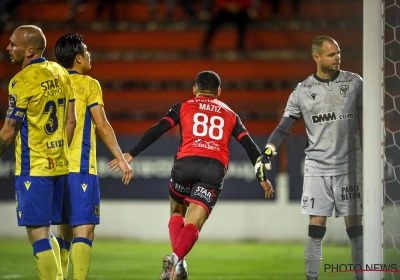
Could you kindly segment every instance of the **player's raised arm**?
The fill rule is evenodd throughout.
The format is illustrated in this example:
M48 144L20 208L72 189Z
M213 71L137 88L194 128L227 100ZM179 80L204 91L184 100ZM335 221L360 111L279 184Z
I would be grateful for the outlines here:
M106 117L104 110L102 106L94 106L90 108L90 112L94 121L96 126L96 130L104 143L116 159L119 167L123 174L122 180L124 184L128 184L132 177L132 169L126 161L117 142L114 132Z
M143 151L161 137L164 133L170 129L175 126L179 117L180 104L175 104L168 112L166 116L162 118L159 122L147 130L135 145L130 149L129 153L124 154L125 159L129 162L141 152ZM115 171L119 171L119 170L116 158L115 160L110 161L108 165L109 169Z

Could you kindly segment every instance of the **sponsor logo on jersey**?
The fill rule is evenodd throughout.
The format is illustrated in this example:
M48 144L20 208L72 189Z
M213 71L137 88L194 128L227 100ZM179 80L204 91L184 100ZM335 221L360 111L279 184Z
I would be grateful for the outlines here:
M340 88L340 95L343 97L348 97L350 93L349 89L349 85L341 85Z
M49 97L63 94L63 92L59 84L59 83L58 79L51 79L53 80L48 80L41 83L41 88L42 86L43 92L45 97Z
M17 96L15 94L11 94L10 96L9 94L9 105L10 107L14 107L16 106Z
M326 112L328 113L324 113L317 115L313 115L311 116L313 124L328 122L340 120L354 119L354 115L352 113L342 114L341 114L337 116L335 112Z
M48 166L44 168L49 169L53 169L55 165L54 166L54 162L53 159L49 157L48 159L47 157L48 162Z
M9 107L7 111L7 115L8 117L11 116L14 110L14 108L13 107Z
M87 186L89 185L85 184L81 184L81 186L84 192L86 192Z
M54 148L63 147L64 145L64 140L62 139L60 140L59 140L47 142L47 148L50 149Z
M304 84L300 83L298 86L301 88L309 88L309 89L315 86L317 86L321 84L318 82L316 83L308 84Z
M200 139L194 139L193 142L192 146L196 147L203 148L215 151L220 151L219 145L212 141L203 141Z
M18 82L15 80L13 81L12 82L12 87L13 89L16 84Z
M26 188L28 191L31 185L31 181L27 181L25 182L24 183Z
M189 194L191 193L191 187L189 186L183 186L172 181L172 178L170 181L173 188L175 190L180 193L184 193Z
M208 202L211 202L216 195L214 192L214 190L208 190L200 186L198 186L195 191L194 196L198 196L204 199Z
M312 93L310 94L313 99L314 100L315 100L316 94L317 93Z
M303 196L302 199L302 207L303 209L307 209L308 205L308 200L310 199L306 196Z
M350 186L342 187L341 190L341 197L342 201L346 201L352 199L361 199L361 194L358 185L348 185Z

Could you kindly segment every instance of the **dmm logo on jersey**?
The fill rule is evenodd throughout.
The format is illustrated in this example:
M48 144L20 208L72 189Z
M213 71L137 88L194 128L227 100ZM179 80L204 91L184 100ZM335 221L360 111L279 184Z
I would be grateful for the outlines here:
M202 187L198 186L194 194L196 196L198 196L204 199L208 202L211 202L213 198L213 197L217 196L214 194L214 190L212 190L210 191Z
M313 124L320 123L335 121L340 120L353 119L354 117L355 116L351 113L345 114L341 114L337 116L335 112L329 112L325 113L317 115L313 115L311 116Z

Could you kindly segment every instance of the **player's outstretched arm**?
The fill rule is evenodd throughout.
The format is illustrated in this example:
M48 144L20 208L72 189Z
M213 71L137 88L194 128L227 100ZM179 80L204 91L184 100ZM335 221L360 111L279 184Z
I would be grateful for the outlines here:
M148 147L163 135L167 131L171 128L170 122L166 120L162 120L147 130L139 140L128 153L124 153L125 160L130 163L137 155ZM109 169L115 171L119 171L118 167L116 164L116 158L115 160L110 161L108 165Z
M118 161L115 159L114 159L108 163L108 168L112 170L113 171L118 171L120 170L119 167ZM129 153L124 153L123 155L126 161L129 163L134 159Z
M118 144L113 130L106 117L104 110L102 106L95 106L90 108L90 112L95 123L97 132L104 143L116 159L118 163L119 168L122 172L122 181L124 184L128 184L132 177L132 169L127 162L124 157Z
M0 157L3 155L15 139L15 138L19 131L22 125L22 121L9 118L6 118L3 126L0 131Z

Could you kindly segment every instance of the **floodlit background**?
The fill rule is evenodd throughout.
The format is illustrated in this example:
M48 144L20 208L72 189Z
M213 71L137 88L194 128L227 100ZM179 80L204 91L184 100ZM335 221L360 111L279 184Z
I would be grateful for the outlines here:
M102 87L106 113L123 151L128 151L144 131L158 121L172 105L192 97L192 88L197 72L211 70L219 74L222 80L222 93L219 99L227 104L238 114L258 145L262 147L281 118L288 97L295 86L314 72L316 68L310 50L312 40L319 35L328 35L337 40L342 52L341 69L357 73L362 76L363 0L337 0L333 1L309 0L256 1L244 42L244 49L238 50L236 46L237 33L234 26L227 24L218 29L207 49L202 44L210 21L218 10L215 2L207 9L207 1L178 1L171 11L165 1L128 0L104 1L77 1L75 8L68 1L54 0L2 0L0 6L0 44L4 50L0 54L0 115L3 120L8 106L7 89L9 81L21 68L10 64L8 55L5 49L12 31L21 24L34 24L42 28L47 38L46 59L54 60L54 44L59 37L70 32L82 34L92 56L92 69L86 73L99 81ZM306 138L303 123L300 119L273 161L273 169L268 176L276 190L274 200L264 200L264 194L253 174L253 169L243 148L233 139L231 143L231 162L222 194L200 236L201 241L305 241L307 235L308 217L300 214L303 163ZM98 145L98 168L102 194L101 223L96 229L97 237L113 239L118 238L148 241L169 241L167 225L169 214L168 187L170 169L179 144L179 130L174 128L136 158L132 164L134 175L132 182L126 187L121 182L120 175L106 169L111 156L99 138ZM385 237L393 250L399 250L400 244L398 232L400 225L399 206L400 200L399 79L400 5L394 0L386 1L387 22L385 26L387 86L384 105L389 109L385 121L393 127L386 129L390 154L384 170L387 181L387 213ZM25 229L17 227L14 198L14 153L12 147L0 160L0 238L26 239ZM330 218L324 241L333 244L349 244L343 219Z

